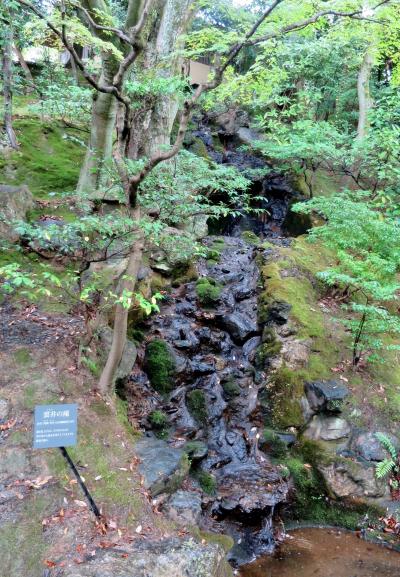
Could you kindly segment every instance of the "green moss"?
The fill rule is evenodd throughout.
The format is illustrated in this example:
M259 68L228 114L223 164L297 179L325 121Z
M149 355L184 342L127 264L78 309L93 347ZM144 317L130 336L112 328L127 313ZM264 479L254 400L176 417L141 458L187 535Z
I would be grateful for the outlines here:
M202 470L196 472L195 476L204 492L209 495L214 495L216 491L217 487L217 483L215 477L211 474Z
M21 517L18 522L18 531L14 522L7 522L6 517L0 528L0 549L2 572L3 575L9 577L19 577L22 575L30 575L34 576L42 574L41 565L46 547L46 541L43 534L43 529L42 520L54 511L54 496L50 495L41 495L32 493L27 500L22 503Z
M177 287L183 284L186 284L197 280L199 276L196 267L194 263L191 263L183 272L183 273L173 279L172 284L173 287Z
M222 387L224 392L224 395L229 399L239 395L241 391L241 389L238 383L232 378L231 378L227 381L222 383Z
M220 545L227 554L234 545L234 540L228 535L198 530L195 534L198 538L207 542L208 543Z
M3 181L8 184L14 185L26 183L34 195L38 197L44 197L48 192L74 190L78 179L80 169L85 151L84 147L68 137L76 137L81 140L82 134L68 128L64 128L56 122L48 123L41 123L38 119L24 118L15 120L14 125L20 145L19 150L12 153L9 157L0 159L0 169L5 176Z
M189 410L193 416L200 424L204 424L207 420L208 415L205 395L203 391L199 389L196 389L187 393L186 398L187 405Z
M173 378L175 373L175 362L167 345L162 339L156 339L147 344L145 358L145 369L152 385L158 392L165 394L171 391L174 386Z
M273 327L265 326L263 332L262 338L263 342L257 350L256 357L256 363L258 367L262 369L265 368L268 363L269 359L279 354L282 347L282 343L277 339L275 331Z
M196 290L198 298L201 304L205 306L213 306L219 300L221 292L221 287L213 278L203 277L198 280L196 284Z
M200 138L196 137L195 137L193 142L190 147L190 151L200 157L206 160L210 160L209 154L207 148L205 144Z
M301 371L292 371L284 365L273 374L268 388L270 397L271 419L274 426L278 428L286 428L292 426L301 428L305 423L300 404L300 399L304 392L304 380Z
M116 412L117 418L119 422L124 428L128 434L133 436L137 436L137 433L132 426L131 422L129 421L128 414L128 402L125 400L117 396L115 399Z
M24 348L20 348L15 352L13 356L18 364L24 366L28 365L32 362L32 358L30 353L28 349Z
M249 244L256 246L260 245L261 241L259 237L252 231L243 231L241 237L242 235L243 240Z

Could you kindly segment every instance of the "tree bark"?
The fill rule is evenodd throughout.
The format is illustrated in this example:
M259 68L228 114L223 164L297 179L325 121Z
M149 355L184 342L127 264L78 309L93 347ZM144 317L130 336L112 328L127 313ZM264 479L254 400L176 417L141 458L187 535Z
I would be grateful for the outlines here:
M370 81L373 64L373 58L370 49L368 49L365 54L358 74L357 86L359 113L357 132L357 140L363 140L367 133L369 124L368 117L370 111L373 105L373 101L370 95Z
M11 22L4 26L2 60L3 84L4 108L4 115L3 122L4 130L7 136L10 146L15 149L18 149L17 139L14 130L12 120L12 57L13 35L13 28Z

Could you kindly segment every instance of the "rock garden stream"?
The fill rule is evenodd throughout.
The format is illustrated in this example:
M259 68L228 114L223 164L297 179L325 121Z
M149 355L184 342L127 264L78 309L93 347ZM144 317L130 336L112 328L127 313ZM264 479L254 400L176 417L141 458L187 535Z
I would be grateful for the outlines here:
M259 395L265 388L266 375L258 358L260 347L267 340L268 326L258 322L257 303L261 280L258 263L268 256L268 248L263 247L261 238L273 244L287 245L291 239L282 235L282 227L293 192L282 177L272 174L254 183L254 193L264 197L268 218L243 216L224 223L218 234L208 236L203 241L207 255L174 286L162 302L161 312L145 322L143 343L139 346L137 363L128 381L119 393L127 400L129 417L147 432L137 444L137 453L141 461L139 467L145 484L157 505L179 524L197 526L204 530L229 535L235 542L227 557L233 565L243 565L260 556L273 553L284 532L279 516L280 509L288 500L290 482L264 451L261 435L265 417ZM306 548L305 573L296 573L296 555L304 555L304 548L296 549L299 540L289 541L288 560L281 564L275 560L257 561L240 574L247 577L262 575L286 577L314 574L314 558ZM197 134L215 160L234 164L240 168L261 168L265 165L260 159L228 145L223 153L215 151L207 128L202 126ZM275 310L277 323L287 322L288 310ZM343 572L343 577L367 577L368 571ZM316 533L316 543L327 538ZM314 532L306 537L314 541Z

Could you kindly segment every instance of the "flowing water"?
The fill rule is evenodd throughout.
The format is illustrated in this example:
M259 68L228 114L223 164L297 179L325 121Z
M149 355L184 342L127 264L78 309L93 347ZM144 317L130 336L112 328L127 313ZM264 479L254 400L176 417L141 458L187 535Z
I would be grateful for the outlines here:
M262 557L250 564L242 567L239 572L240 577L398 577L400 573L400 553L360 539L353 533L332 529L307 528L293 531L288 539L281 547L278 554L273 557Z

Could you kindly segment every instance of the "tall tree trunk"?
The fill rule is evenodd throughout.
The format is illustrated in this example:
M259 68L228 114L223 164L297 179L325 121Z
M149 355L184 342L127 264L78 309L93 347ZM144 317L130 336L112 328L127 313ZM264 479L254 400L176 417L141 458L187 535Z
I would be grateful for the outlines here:
M365 54L358 74L357 85L358 98L359 114L357 132L357 139L362 140L366 135L369 123L368 118L369 113L373 105L373 101L370 95L370 81L373 64L373 57L369 48Z
M118 304L115 311L113 338L111 348L108 355L105 366L101 374L98 387L101 394L106 395L112 391L116 373L123 354L127 338L127 327L129 310ZM139 237L132 248L132 251L129 257L127 267L124 273L120 288L120 295L124 291L134 292L140 266L142 261L144 246L144 239L140 232ZM135 221L139 221L140 215L140 209L138 208L132 212L132 217Z
M4 115L3 122L4 130L7 136L9 143L12 148L17 149L18 147L16 136L13 128L12 119L12 57L13 35L13 28L11 22L4 27L3 41L2 60L3 84L4 108Z
M35 88L36 88L33 76L29 67L23 56L22 52L18 46L14 43L14 51L17 57L21 67L24 72L28 85L26 91L28 94L34 92Z
M141 155L150 156L163 145L170 144L171 131L178 109L178 101L175 96L159 98L150 108L131 118L130 134L120 151L121 156L135 160ZM171 54L176 47L177 38L186 29L190 16L189 8L193 0L166 0L161 17L153 21L149 39L146 45L144 56L144 68L150 69L161 63L159 73L166 77L171 77L179 71L177 58L171 58ZM114 383L115 375L125 348L128 317L128 310L118 305L115 314L112 346L99 382L99 390L104 395L110 392ZM137 275L141 262L144 249L144 238L135 242L124 276L128 278L121 283L120 293L124 290L134 291ZM137 222L141 211L138 205L132 213Z

